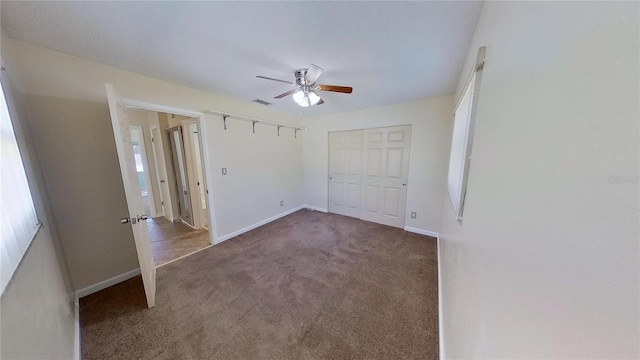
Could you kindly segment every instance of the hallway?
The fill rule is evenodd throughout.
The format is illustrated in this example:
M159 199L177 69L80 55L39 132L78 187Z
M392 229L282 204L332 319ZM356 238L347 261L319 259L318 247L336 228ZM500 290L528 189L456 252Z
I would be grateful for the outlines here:
M204 229L195 230L182 223L173 223L161 216L156 218L149 218L147 221L155 265L159 266L170 261L204 248L210 246L209 232Z

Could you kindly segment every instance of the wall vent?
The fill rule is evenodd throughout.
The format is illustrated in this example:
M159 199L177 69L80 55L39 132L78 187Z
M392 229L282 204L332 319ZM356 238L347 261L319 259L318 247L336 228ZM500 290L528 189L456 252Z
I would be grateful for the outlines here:
M256 99L252 101L267 106L272 104L268 102L260 99Z

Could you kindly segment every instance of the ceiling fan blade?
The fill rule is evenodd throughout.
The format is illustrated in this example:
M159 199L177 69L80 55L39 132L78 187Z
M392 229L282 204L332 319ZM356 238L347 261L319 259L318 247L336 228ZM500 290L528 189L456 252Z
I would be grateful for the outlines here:
M311 63L306 73L305 78L308 84L314 84L323 72L323 69Z
M352 87L339 86L331 85L324 85L320 84L317 88L318 90L336 92L344 93L348 93L348 94L352 93L353 89Z
M295 83L289 81L277 79L263 76L255 76L258 78L269 80L285 83L293 85L295 85Z
M290 95L299 90L298 88L292 90L276 96L273 98L278 99L279 99L284 97Z

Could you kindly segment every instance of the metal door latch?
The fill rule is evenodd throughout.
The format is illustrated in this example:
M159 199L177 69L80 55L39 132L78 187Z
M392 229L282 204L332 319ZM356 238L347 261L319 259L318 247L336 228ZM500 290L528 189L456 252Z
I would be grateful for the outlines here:
M132 223L130 224L135 224L142 220L147 220L149 216L145 215L137 215L136 217L128 218L121 218L120 221L121 224L126 224L130 222Z

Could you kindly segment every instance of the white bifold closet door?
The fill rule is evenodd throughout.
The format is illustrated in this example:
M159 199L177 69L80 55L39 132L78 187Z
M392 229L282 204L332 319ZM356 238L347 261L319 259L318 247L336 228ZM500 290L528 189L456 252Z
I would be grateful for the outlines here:
M362 202L361 219L396 227L404 228L405 222L407 186L411 128L410 126L393 127L364 130L362 193Z
M329 133L329 146L330 150L329 173L329 212L359 218L360 214L362 145L363 133L361 129L354 131L349 131Z
M401 126L329 133L330 158L329 163L329 212L361 218L365 220L401 228L405 225L407 187L410 145L411 126Z

